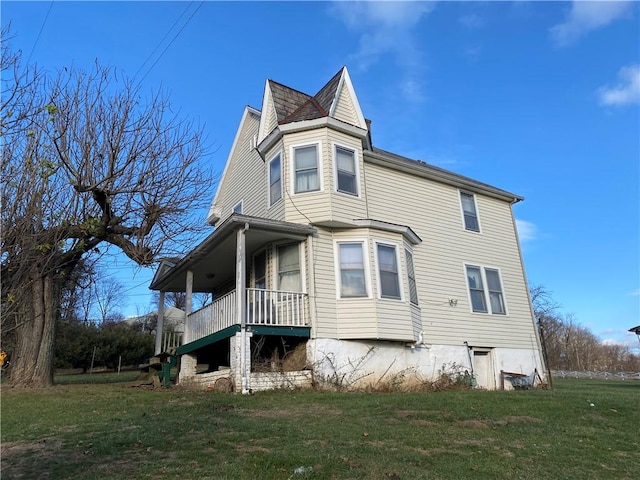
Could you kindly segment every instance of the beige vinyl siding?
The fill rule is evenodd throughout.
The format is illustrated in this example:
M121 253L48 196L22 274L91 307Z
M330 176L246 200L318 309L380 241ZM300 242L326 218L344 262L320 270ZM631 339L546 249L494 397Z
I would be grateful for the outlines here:
M255 149L251 148L253 138L257 133L259 125L259 117L249 112L244 121L239 127L240 131L236 145L228 160L229 164L221 185L216 204L220 209L220 219L218 223L222 222L232 214L233 207L241 201L243 205L243 214L255 216L265 216L266 206L266 188L265 165Z
M265 193L265 210L264 217L275 220L285 221L285 202L286 194L285 190L286 186L285 182L286 176L286 168L285 159L287 155L285 153L282 141L278 141L265 155L263 181L262 187ZM279 152L281 156L281 174L282 198L269 207L269 186L268 182L269 176L269 163Z
M318 129L284 135L283 144L284 159L283 164L283 186L286 191L285 196L285 217L287 221L299 223L309 223L338 222L352 224L353 218L366 218L366 203L364 199L365 189L362 181L363 161L361 143L352 137L328 128ZM293 173L292 147L298 147L313 144L320 144L319 156L321 177L321 191L294 194L292 177ZM335 182L334 149L335 144L354 150L358 164L359 178L359 197L337 192Z
M327 159L330 169L331 182L330 186L331 200L331 217L334 222L343 222L349 224L355 219L367 218L366 205L366 189L362 177L362 173L364 168L362 150L362 144L360 140L340 132L328 129L329 155ZM358 196L348 194L337 191L337 175L335 161L335 146L343 147L355 152L356 167L358 186Z
M315 307L316 321L315 330L311 335L322 338L338 338L338 329L336 307L335 269L333 247L332 233L324 229L318 228L317 236L313 238L313 249L310 253L309 258L309 262L314 262L315 288L316 298L311 300L311 308Z
M277 126L277 119L275 107L273 101L269 101L264 112L263 112L265 124L264 135L265 137L269 135ZM262 139L259 139L260 142Z
M365 176L367 183L369 215L373 218L410 226L422 240L421 244L412 247L417 286L426 343L459 345L466 341L473 345L516 348L530 348L535 345L535 334L528 301L527 290L515 235L510 204L496 199L476 194L476 202L482 233L464 231L458 188L399 172L365 162ZM464 263L499 269L508 315L475 314L471 310ZM457 307L449 306L449 298L457 300ZM389 192L393 192L393 202L389 201Z
M350 95L348 89L344 84L339 94L336 104L333 117L337 119L353 125L359 126L358 117L354 105L353 100Z

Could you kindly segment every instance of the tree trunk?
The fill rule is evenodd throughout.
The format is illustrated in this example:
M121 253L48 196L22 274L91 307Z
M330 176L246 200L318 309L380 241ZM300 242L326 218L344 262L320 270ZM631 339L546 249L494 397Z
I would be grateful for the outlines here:
M56 295L55 280L49 275L44 276L33 276L32 281L30 305L26 305L22 310L23 322L17 331L17 345L16 352L12 355L10 381L13 388L32 388L47 387L53 385L54 359L54 346L56 315Z

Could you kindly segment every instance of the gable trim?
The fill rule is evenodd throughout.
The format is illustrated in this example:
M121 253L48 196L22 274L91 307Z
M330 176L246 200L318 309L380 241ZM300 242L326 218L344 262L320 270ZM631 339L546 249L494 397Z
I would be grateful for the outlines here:
M333 116L343 88L346 88L349 95L352 100L358 123L358 127L367 130L367 125L365 120L348 72L347 68L343 66L342 76L330 109L329 115Z

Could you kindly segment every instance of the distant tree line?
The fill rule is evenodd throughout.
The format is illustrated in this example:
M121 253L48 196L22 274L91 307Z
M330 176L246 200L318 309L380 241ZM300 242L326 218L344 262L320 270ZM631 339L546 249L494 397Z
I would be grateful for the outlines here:
M588 329L576 323L575 317L571 314L562 314L558 312L559 307L550 294L543 286L531 286L530 291L535 315L538 322L546 353L548 369L555 370L623 372L640 372L640 355L634 354L629 346L625 345L604 343Z

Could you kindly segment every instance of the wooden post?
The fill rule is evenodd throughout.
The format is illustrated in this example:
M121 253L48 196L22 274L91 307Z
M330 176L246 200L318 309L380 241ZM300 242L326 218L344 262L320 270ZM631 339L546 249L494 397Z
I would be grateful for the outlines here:
M189 270L186 273L186 284L185 291L186 295L185 304L185 311L184 332L183 343L187 343L191 341L188 323L188 318L192 311L192 304L193 282L193 271Z
M246 257L245 232L249 228L247 223L244 228L238 229L237 234L236 271L236 292L237 312L240 317L241 335L240 339L241 343L240 348L240 371L242 379L242 394L248 393L249 389L248 382L246 342L247 338L246 331L246 297L245 293L246 281Z
M164 310L165 292L160 290L159 295L159 299L157 315L156 335L155 344L155 355L159 355L162 350L162 345L164 330Z

